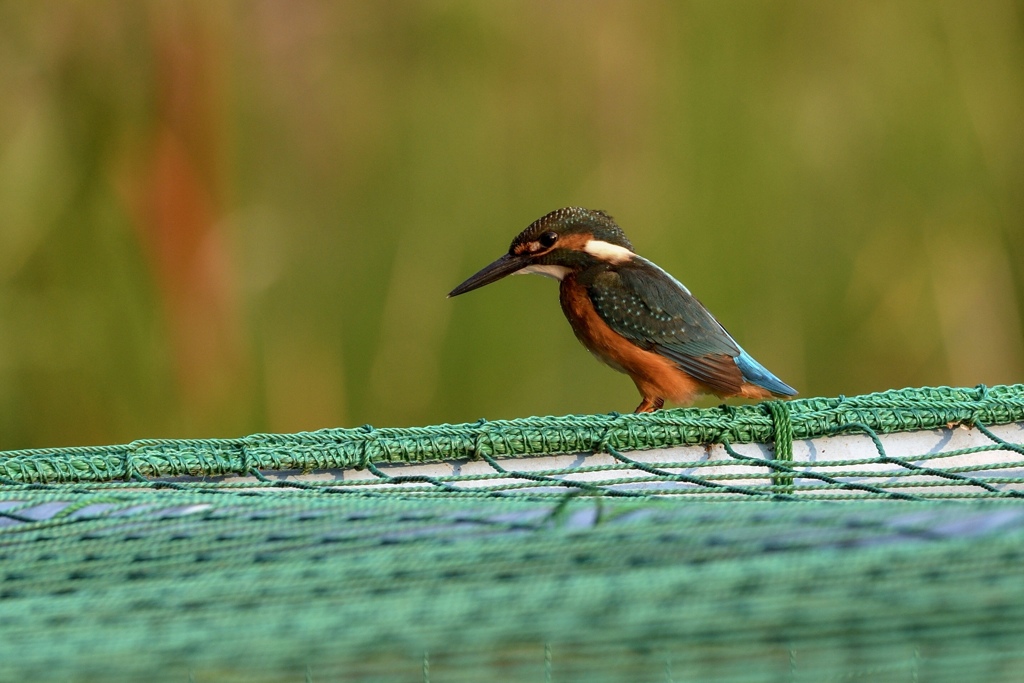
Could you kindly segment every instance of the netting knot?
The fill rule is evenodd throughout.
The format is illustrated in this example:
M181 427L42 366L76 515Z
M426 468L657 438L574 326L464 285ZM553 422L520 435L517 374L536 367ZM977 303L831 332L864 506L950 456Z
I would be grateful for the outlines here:
M371 437L362 441L359 460L356 464L356 469L368 469L372 467L372 455L370 446L377 441L376 428L369 424L364 424L359 429Z
M242 439L240 446L240 467L238 473L244 476L249 475L258 476L259 474L258 469L251 464L251 457L249 449L249 438Z
M763 404L766 408L768 414L772 421L775 449L774 459L792 461L793 457L793 428L788 404L784 401L771 401Z
M763 403L772 421L773 429L774 451L773 460L793 462L793 427L789 407L786 401L771 401ZM773 475L772 480L774 485L782 487L786 492L792 492L793 476Z
M592 450L593 453L611 453L617 444L612 444L612 439L614 435L614 428L618 426L622 420L622 414L615 411L608 414L612 418L602 431L600 438L597 440Z
M135 454L137 447L136 443L134 442L129 445L124 454L124 465L122 477L124 481L131 481L141 476L135 463Z

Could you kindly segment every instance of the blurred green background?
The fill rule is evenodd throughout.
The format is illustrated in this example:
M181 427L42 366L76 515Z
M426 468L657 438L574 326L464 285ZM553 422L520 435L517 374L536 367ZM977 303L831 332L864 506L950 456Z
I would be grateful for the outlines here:
M602 208L615 215L638 249L685 282L754 356L806 396L852 394L912 385L1007 383L1024 381L1024 3L1020 2L407 2L125 2L0 1L0 448L106 443L149 437L208 437L365 424L406 425L542 414L631 410L639 399L629 379L599 365L577 344L559 309L554 282L518 277L450 301L445 293L506 249L513 236L534 219L565 204Z

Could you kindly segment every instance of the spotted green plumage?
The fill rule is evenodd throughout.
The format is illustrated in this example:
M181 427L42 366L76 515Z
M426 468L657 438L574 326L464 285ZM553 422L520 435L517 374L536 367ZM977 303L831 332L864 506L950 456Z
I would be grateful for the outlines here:
M643 348L654 351L668 358L701 382L724 393L737 393L744 379L734 359L742 352L737 344L705 307L664 271L644 259L638 259L620 266L596 266L577 275L578 281L585 286L599 316L617 333Z

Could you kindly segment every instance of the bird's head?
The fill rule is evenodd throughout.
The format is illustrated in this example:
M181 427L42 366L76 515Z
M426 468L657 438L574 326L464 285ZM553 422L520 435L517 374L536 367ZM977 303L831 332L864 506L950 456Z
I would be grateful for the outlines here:
M566 207L552 212L533 222L514 239L507 253L472 276L449 293L449 297L456 296L486 285L512 274L535 273L561 280L568 274L600 263L621 264L633 258L632 245L621 229L606 212L577 207Z

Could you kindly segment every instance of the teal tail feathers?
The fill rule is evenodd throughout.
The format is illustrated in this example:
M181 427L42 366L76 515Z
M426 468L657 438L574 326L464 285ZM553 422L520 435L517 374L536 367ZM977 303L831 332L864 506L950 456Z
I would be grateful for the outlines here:
M749 355L741 349L740 355L736 357L735 361L746 381L763 388L778 396L793 396L798 393L795 389L784 383Z

